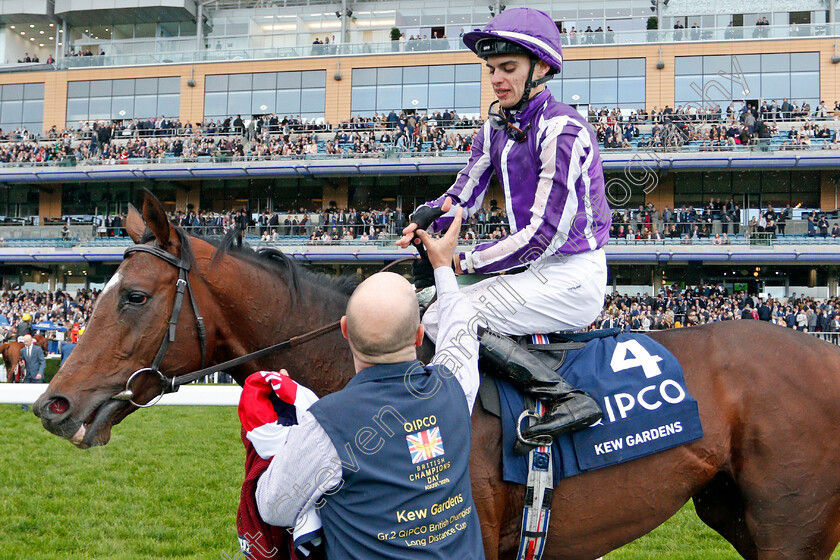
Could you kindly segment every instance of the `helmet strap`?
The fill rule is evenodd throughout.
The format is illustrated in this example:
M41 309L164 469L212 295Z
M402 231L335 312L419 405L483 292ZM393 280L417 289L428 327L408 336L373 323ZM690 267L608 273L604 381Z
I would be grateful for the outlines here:
M510 108L514 111L519 111L523 110L530 100L531 91L538 86L546 83L554 77L554 73L549 71L546 75L541 78L534 80L533 75L539 59L532 57L528 76L524 90L523 95L517 104Z
M541 78L533 81L533 74L539 59L531 56L530 70L522 96L518 102L508 110L503 109L498 100L494 101L490 106L488 110L488 117L491 127L498 130L505 130L508 136L512 139L518 142L524 142L527 138L527 133L531 126L530 122L523 130L512 123L511 113L522 111L527 105L530 99L530 94L533 89L549 81L553 77L553 73L547 74ZM498 110L493 109L498 104Z
M531 126L530 121L525 128L521 129L512 123L510 115L500 106L500 102L497 100L490 104L488 111L488 120L491 127L497 130L504 130L509 137L517 142L524 142L527 138L527 133ZM498 110L494 110L494 107L499 104Z

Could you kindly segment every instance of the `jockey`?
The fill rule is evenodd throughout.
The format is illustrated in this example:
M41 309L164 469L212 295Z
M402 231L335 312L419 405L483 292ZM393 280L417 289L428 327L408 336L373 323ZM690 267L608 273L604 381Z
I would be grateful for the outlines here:
M463 289L477 310L482 326L473 328L480 338L482 363L534 396L547 401L549 413L524 433L526 438L542 435L555 435L592 425L602 417L601 409L591 397L569 385L559 375L506 336L577 330L592 324L602 308L606 291L607 269L603 247L608 240L611 223L597 138L592 128L575 108L555 100L545 85L562 67L561 38L556 25L547 14L531 8L514 8L497 15L483 30L465 33L463 43L486 61L497 100L490 105L487 119L473 143L470 160L449 190L436 200L416 208L398 243L403 248L420 242L413 233L420 228L432 233L445 231L459 205L468 217L480 210L494 170L503 189L511 234L453 255L455 274L495 274ZM422 319L428 335L435 340L439 318L436 304L431 305ZM526 267L517 274L497 275Z
M24 313L21 318L21 322L18 324L16 333L18 342L22 342L24 336L28 334L32 335L33 333L31 322L31 315L28 313Z

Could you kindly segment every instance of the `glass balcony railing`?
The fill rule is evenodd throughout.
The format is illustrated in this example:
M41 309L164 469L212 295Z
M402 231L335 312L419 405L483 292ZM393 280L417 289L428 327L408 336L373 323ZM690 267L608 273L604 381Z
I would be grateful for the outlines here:
M316 44L293 47L190 50L195 46L194 40L181 39L145 41L136 45L137 50L153 50L157 52L143 52L112 54L101 56L77 56L60 58L55 65L57 69L170 64L312 57L371 55L462 51L467 49L459 38L413 40L376 43ZM569 48L605 45L628 45L787 39L840 36L840 23L803 25L647 30L567 33L563 35L563 46ZM129 46L113 43L111 52L130 51ZM248 44L248 37L241 37L240 44Z

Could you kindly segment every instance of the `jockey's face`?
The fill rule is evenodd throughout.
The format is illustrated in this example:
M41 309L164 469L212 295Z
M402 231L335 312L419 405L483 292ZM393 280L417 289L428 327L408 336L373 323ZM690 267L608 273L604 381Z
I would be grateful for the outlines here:
M517 104L523 95L530 68L530 58L524 54L510 55L490 55L486 61L486 66L490 72L493 90L500 103L501 107L507 109ZM542 77L549 71L549 67L544 61L539 61L534 70L533 81ZM543 90L545 86L541 85L531 90L530 98Z

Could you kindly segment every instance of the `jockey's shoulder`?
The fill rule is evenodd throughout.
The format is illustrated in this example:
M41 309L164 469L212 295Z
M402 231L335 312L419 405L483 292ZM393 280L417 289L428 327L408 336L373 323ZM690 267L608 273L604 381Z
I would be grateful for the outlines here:
M588 122L585 116L580 113L577 109L565 103L558 101L554 98L550 98L542 112L540 119L546 127L551 124L555 126L563 126L561 134L577 135L583 129L587 129L594 135L594 130Z

